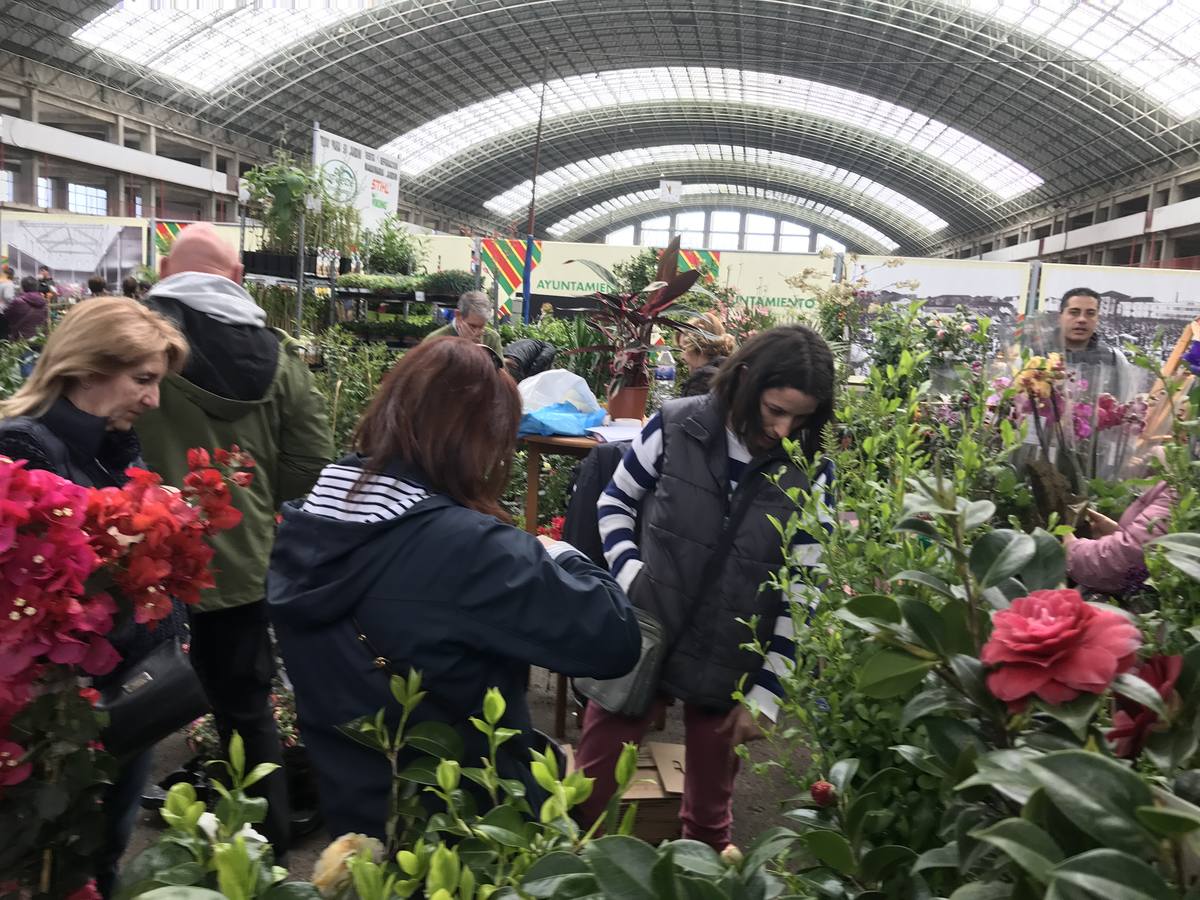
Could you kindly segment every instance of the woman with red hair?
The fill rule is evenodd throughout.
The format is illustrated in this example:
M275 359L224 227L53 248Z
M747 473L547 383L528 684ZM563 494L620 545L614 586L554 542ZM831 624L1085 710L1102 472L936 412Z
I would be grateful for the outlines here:
M482 735L469 724L489 687L498 687L508 704L502 724L521 733L500 747L501 777L523 779L532 801L541 794L528 769L532 727L524 690L530 664L573 676L616 677L633 668L640 651L640 631L626 597L611 576L568 545L539 539L512 527L498 501L508 481L521 407L515 384L487 349L459 337L428 340L406 354L385 379L357 428L357 453L325 468L308 499L285 506L268 577L268 605L290 678L294 682L300 727L318 778L322 810L332 836L354 831L384 838L392 771L387 758L341 733L340 726L385 707L394 728L400 711L389 690L389 674L419 670L426 696L409 722L440 721L457 728L465 744L464 760L476 761L488 751Z

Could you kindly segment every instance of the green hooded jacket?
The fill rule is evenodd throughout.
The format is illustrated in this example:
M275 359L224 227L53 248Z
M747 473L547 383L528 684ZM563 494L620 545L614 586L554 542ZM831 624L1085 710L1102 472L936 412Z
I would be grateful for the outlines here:
M216 588L204 592L199 611L219 610L259 601L265 597L265 575L275 536L277 512L285 501L306 495L334 453L324 399L316 389L299 344L280 331L274 330L280 341L274 376L260 400L236 400L214 394L173 373L161 383L159 408L143 415L136 426L148 465L169 484L180 486L187 473L187 450L228 448L235 444L255 458L254 479L248 488L230 487L233 503L243 514L243 521L237 527L213 537Z

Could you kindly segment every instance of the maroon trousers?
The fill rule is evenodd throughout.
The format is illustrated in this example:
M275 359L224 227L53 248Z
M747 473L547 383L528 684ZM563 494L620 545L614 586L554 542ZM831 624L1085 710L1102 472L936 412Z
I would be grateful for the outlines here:
M683 837L708 844L719 852L731 842L733 789L739 761L733 750L730 733L717 733L727 714L684 704L686 734L685 785L681 808ZM587 828L602 814L615 790L615 767L624 742L640 743L652 723L665 708L667 700L660 697L642 717L628 717L609 713L592 701L586 709L576 760L577 766L595 781L593 793L578 809L579 821Z

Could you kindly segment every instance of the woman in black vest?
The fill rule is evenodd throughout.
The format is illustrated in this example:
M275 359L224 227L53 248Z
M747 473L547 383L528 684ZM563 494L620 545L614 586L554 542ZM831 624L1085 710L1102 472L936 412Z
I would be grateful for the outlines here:
M98 298L72 308L47 339L30 377L12 397L0 403L0 455L27 462L27 468L48 470L84 487L122 486L126 468L141 464L139 444L132 427L141 413L158 405L158 386L167 371L180 371L189 351L185 339L171 323L131 299ZM118 761L119 773L105 795L106 843L97 861L97 884L103 895L111 896L117 865L132 832L143 789L149 774L152 752L148 750ZM112 673L93 680L98 689L119 680L129 664L137 662L157 644L183 633L182 609L151 631L126 618L107 636L124 661Z
M816 565L821 545L808 534L797 535L787 555L769 515L785 522L796 508L780 488L824 490L831 507L832 470L825 464L810 470L792 461L782 448L782 439L792 437L809 463L818 457L822 430L832 417L834 368L831 351L821 337L804 326L787 326L756 334L722 366L708 395L668 401L635 440L597 505L605 559L633 603L661 623L667 654L658 680L659 699L639 716L622 716L589 703L577 756L580 767L597 783L580 812L588 823L601 813L614 788L613 770L623 741L639 741L670 699L683 701L687 748L685 787L681 810L683 836L722 849L730 843L733 784L737 769L736 745L761 736L754 718L759 712L774 720L782 690L779 680L794 652L791 609L777 592L759 589L785 562L802 569ZM769 650L767 659L742 647L754 637L742 622L759 617L757 640ZM813 600L799 578L790 601L807 605ZM744 690L747 706L733 699Z

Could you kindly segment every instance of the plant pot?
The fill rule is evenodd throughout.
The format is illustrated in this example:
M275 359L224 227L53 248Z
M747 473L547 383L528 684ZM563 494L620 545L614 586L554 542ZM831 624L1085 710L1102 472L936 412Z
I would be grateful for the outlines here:
M649 386L637 387L621 386L615 393L610 394L607 407L609 415L613 420L620 419L636 419L640 421L644 418L649 392Z

